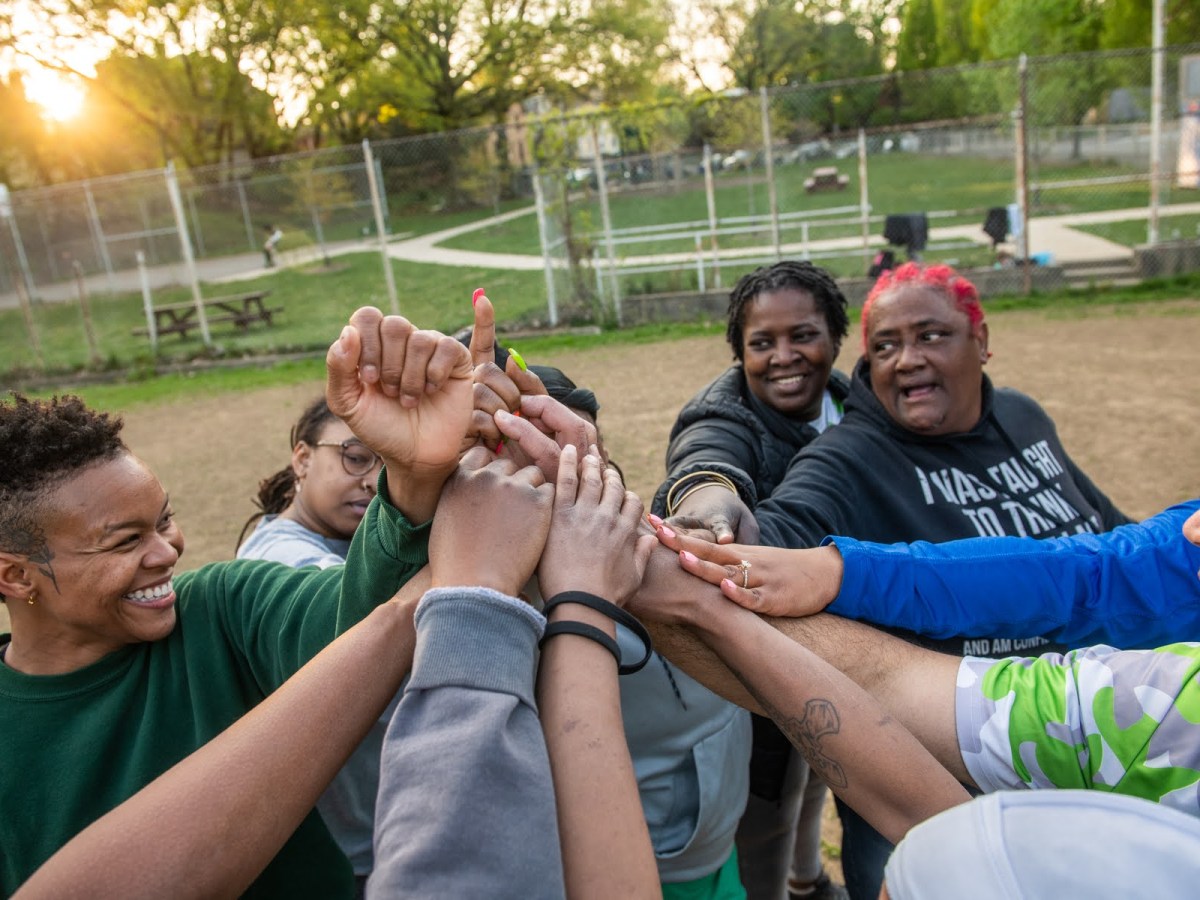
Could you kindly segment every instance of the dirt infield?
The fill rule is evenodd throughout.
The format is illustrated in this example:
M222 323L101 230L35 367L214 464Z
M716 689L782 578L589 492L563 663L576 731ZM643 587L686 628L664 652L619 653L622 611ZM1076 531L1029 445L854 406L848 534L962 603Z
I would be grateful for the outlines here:
M997 313L990 316L993 357L987 369L996 384L1016 387L1037 398L1057 422L1063 442L1078 463L1130 516L1148 515L1177 500L1200 495L1200 421L1195 400L1200 387L1195 371L1200 343L1200 300L1057 315L1052 312ZM138 409L126 415L128 443L154 467L169 491L188 540L185 568L231 556L258 480L286 463L288 429L304 403L322 387L316 384L218 396L164 407ZM595 389L601 404L600 424L611 453L625 472L630 486L648 500L662 476L666 439L675 415L687 398L728 364L730 356L722 338L714 336L646 345L557 352L533 361L560 366L582 385ZM859 349L859 335L851 334L838 365L848 371Z

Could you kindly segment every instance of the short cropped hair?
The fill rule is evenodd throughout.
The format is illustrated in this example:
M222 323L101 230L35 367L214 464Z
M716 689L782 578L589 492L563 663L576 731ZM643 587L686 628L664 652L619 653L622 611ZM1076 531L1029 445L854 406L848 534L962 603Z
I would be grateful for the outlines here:
M65 480L94 464L111 460L128 451L119 435L124 423L119 417L89 409L77 396L54 397L50 400L31 400L19 393L12 393L10 402L0 403L0 550L31 556L45 547L44 531L38 520L38 509L45 496Z
M885 271L876 282L869 293L863 307L861 319L864 353L868 348L867 324L870 312L876 300L884 293L907 284L914 284L928 287L952 300L958 309L968 315L972 329L984 321L984 314L977 289L973 283L961 275L949 265L941 264L924 267L912 261L903 264L894 270Z

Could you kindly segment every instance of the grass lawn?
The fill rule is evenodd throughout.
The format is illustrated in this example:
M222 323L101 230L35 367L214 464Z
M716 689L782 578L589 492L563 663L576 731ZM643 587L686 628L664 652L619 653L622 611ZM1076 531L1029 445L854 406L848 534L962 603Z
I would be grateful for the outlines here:
M270 289L269 304L284 306L272 327L257 325L243 332L230 325L213 326L212 337L220 352L207 353L197 331L182 341L177 334L164 336L159 343L159 362L179 361L207 355L239 355L292 352L326 347L355 308L369 304L390 311L379 255L368 253L339 257L333 269L283 270L252 281L239 282L236 290ZM401 313L423 326L450 332L470 322L470 295L475 286L485 286L502 310L505 322L544 315L545 291L542 273L459 268L392 261ZM147 367L154 361L147 338L131 335L131 329L145 324L140 295L126 294L110 297L98 294L92 298L91 307L102 365L125 369ZM48 370L71 370L87 365L89 353L78 303L55 303L35 305L33 313ZM16 371L33 369L37 365L19 309L0 310L0 353L8 378ZM157 292L153 302L161 304L191 300L184 288ZM230 285L204 287L208 296L231 293Z
M1146 243L1147 237L1147 219L1139 219L1082 226L1077 226L1080 230L1128 246L1133 246ZM1200 236L1200 215L1195 214L1159 217L1159 233L1161 239L1194 239Z
M869 197L874 214L963 209L967 215L936 219L936 224L982 223L981 210L1010 203L1014 187L1011 160L896 153L871 157L868 175ZM832 162L823 159L810 164L776 167L777 201L781 212L814 211L858 204L859 186L856 158ZM609 204L614 229L641 226L707 220L707 203L702 180L693 178L679 192L629 190L610 193ZM1038 191L1032 199L1035 214L1055 214L1145 205L1149 191L1143 184L1120 184ZM528 216L444 241L445 246L496 252L540 254L536 217ZM723 173L716 177L715 200L718 219L766 213L770 206L762 171L749 173ZM1091 163L1084 166L1042 166L1035 172L1038 182L1132 174L1132 168ZM845 191L805 194L802 184L815 166L835 164L851 180ZM601 217L594 191L571 204L578 235L599 232ZM694 250L692 239L669 241L646 241L619 247L620 256ZM811 240L859 234L859 226L813 226L810 230ZM722 246L749 246L763 243L763 234L722 238ZM799 240L798 228L784 235L784 241Z

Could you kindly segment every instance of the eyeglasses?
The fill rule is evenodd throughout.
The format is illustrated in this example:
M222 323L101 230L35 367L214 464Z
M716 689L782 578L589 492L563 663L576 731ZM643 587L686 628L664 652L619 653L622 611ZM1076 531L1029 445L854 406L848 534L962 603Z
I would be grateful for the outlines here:
M340 448L341 463L345 472L354 477L366 475L383 462L382 458L356 439L349 439L341 442L325 441L317 441L314 446L328 446Z

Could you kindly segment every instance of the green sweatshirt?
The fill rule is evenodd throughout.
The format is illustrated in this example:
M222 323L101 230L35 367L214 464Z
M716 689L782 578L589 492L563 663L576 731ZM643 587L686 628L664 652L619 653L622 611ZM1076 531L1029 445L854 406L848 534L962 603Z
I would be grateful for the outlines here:
M428 525L413 528L393 506L377 497L357 532L344 567L296 569L270 562L243 560L208 565L175 577L179 623L165 640L130 645L80 670L61 675L29 676L0 664L0 894L9 895L71 837L230 725L274 690L333 639L392 596L428 559ZM315 812L309 815L249 890L248 897L332 898L353 896L352 869ZM209 850L215 865L221 858L221 847Z

